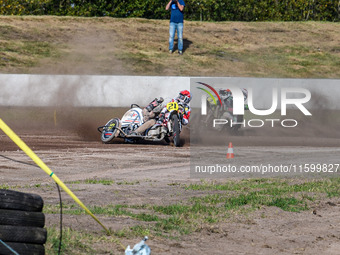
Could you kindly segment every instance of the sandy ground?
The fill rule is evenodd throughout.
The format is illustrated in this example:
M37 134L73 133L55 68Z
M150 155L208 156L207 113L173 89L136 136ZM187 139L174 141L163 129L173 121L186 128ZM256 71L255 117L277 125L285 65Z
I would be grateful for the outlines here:
M190 178L190 145L188 139L188 130L184 130L186 144L179 148L161 143L155 144L124 144L122 140L110 145L102 144L99 139L99 134L94 128L89 128L87 133L77 131L72 129L62 121L54 127L51 120L42 128L37 122L33 125L28 122L23 126L7 116L8 122L21 137L54 172L63 182L79 181L89 179L109 179L118 182L134 183L134 185L71 184L68 185L87 206L114 204L124 204L131 205L142 204L165 205L178 202L194 195L193 191L184 190L178 185L199 182L199 179ZM340 202L339 197L318 202L310 210L297 213L284 211L275 207L263 208L246 216L235 216L218 225L202 226L201 231L184 236L179 240L169 240L156 237L148 241L153 254L340 254ZM30 165L25 165L21 162L32 163L30 159L11 142L2 132L0 138L0 183L15 186L17 190L40 194L43 198L46 204L58 205L58 194L51 184L51 180L42 170ZM243 141L242 146L235 146L236 161L245 158L254 163L259 163L264 160L275 164L289 159L293 161L310 162L317 158L325 163L339 163L340 150L336 144L331 147L307 146L249 146ZM87 215L80 216L64 215L64 226L79 230L98 234L103 233L101 227ZM110 217L98 216L106 227L116 230L135 225L136 221L127 217ZM99 125L106 120L108 113L97 117L101 122L89 117L88 127ZM57 215L47 215L46 226L57 225L59 219ZM124 244L134 244L138 239L122 240ZM72 203L71 199L63 192L64 203ZM261 141L261 137L247 137L251 141ZM74 127L77 120L73 118ZM37 108L35 112L39 115Z

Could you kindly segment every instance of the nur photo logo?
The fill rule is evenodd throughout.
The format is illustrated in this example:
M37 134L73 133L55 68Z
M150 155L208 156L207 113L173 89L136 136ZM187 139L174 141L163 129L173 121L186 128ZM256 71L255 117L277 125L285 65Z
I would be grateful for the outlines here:
M268 116L280 109L280 116L286 117L288 109L298 109L304 116L312 116L312 114L305 106L311 99L311 93L308 89L295 87L272 88L268 88L271 92L271 98L260 98L260 100L266 100L271 102L271 105L265 109L256 107L255 105L256 101L254 94L253 88L249 87L245 88L241 88L233 85L227 85L222 88L215 88L211 85L201 82L196 82L202 86L196 88L202 91L200 107L201 107L201 115L204 116L210 115L210 121L213 128L221 128L222 125L227 125L231 128L236 126L251 127L261 127L267 124L273 127L279 125L286 128L291 127L296 127L298 124L298 120L290 118L286 119L270 118ZM254 118L246 120L244 117L246 109L255 116L266 116L267 118ZM219 110L223 114L216 114Z

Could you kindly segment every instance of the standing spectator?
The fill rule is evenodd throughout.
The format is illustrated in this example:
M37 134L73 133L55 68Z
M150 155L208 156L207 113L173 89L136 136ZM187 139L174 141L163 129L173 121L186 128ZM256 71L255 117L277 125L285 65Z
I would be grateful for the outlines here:
M181 56L183 53L183 23L184 19L183 10L185 5L184 0L170 0L168 4L166 6L166 10L172 9L171 10L171 14L169 30L169 52L172 53L173 51L173 46L174 42L175 32L177 29L178 45L178 52Z

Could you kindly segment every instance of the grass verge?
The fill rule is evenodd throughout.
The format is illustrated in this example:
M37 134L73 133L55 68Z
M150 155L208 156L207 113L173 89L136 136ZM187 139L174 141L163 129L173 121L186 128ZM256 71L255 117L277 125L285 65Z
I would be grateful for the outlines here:
M340 197L340 177L335 178L303 181L295 179L247 179L238 181L218 182L204 181L194 184L169 185L174 188L192 192L192 194L187 200L167 205L157 205L149 204L92 206L88 208L95 214L100 217L130 218L135 222L122 229L113 231L111 237L106 237L105 242L112 242L116 238L133 238L147 235L152 238L156 236L164 238L177 239L184 235L199 231L211 225L232 220L234 216L247 218L252 212L267 207L276 207L288 212L296 213L311 209L320 200L326 198ZM95 243L99 237L67 229L65 234L73 233L68 241L67 248L71 250L85 251L91 255L91 243ZM63 213L71 215L84 215L84 211L74 204L63 204ZM45 205L44 214L59 214L59 206L51 205ZM52 235L48 242L48 249L55 249L57 242L53 238L58 231L51 229ZM85 239L89 246L82 244L81 239Z

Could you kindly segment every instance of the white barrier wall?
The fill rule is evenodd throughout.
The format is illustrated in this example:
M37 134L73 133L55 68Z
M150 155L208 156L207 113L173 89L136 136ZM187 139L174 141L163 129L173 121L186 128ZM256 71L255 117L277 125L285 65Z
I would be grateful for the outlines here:
M190 90L190 80L191 80L192 94L195 95L195 81L201 81L206 82L215 87L222 84L226 84L248 88L253 88L254 94L254 99L259 98L260 105L256 105L260 108L266 108L271 105L272 101L272 87L295 87L306 88L311 91L313 96L319 95L326 99L328 107L332 109L340 109L340 80L334 79L291 79L257 78L219 77L214 78L204 77L195 77L191 79L188 77L133 76L75 75L38 75L16 74L0 74L0 106L75 106L98 107L126 107L133 103L143 106L156 97L172 98L176 96L180 90L186 89Z
M186 77L172 77L128 76L89 76L67 75L25 75L21 74L17 75L7 74L9 75L0 75L0 105L5 106L63 106L68 105L73 106L100 107L123 107L130 106L132 102L143 106L156 97L172 98L176 96L180 90L186 89L190 90L190 78Z

